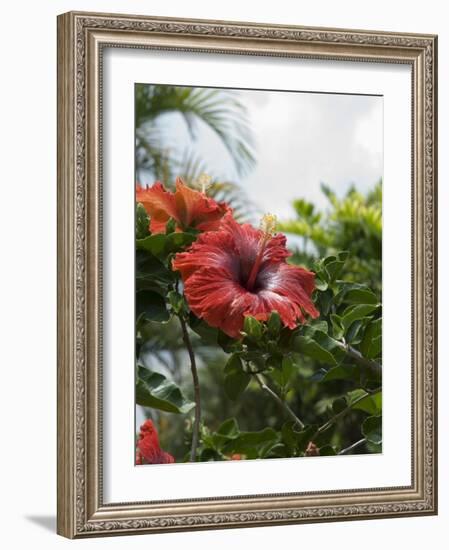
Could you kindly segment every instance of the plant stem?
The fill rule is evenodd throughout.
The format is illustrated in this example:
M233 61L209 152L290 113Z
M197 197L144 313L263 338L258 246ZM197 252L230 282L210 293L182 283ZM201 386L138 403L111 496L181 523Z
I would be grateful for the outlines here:
M358 364L363 367L366 368L376 374L381 373L382 369L381 365L375 361L366 358L357 350L348 344L340 342L338 344L347 354L350 357Z
M273 400L275 400L284 412L298 425L301 430L305 427L304 423L300 420L286 402L281 399L266 383L263 377L258 373L252 373L257 381L262 390L271 396Z
M317 430L313 437L315 437L319 434L325 431L330 427L338 420L348 412L358 403L374 392L367 392L356 399L349 405L337 414L330 419ZM313 438L310 439L313 440Z
M366 438L362 438L351 445L342 450L337 454L339 455L343 455L348 454L352 451L360 446L366 442Z
M186 323L183 317L179 315L180 324L182 329L183 339L189 355L191 372L193 381L195 406L195 412L192 436L192 440L190 460L195 463L197 454L197 449L199 441L199 436L201 417L201 403L200 388L197 368L196 361L191 341L188 332Z

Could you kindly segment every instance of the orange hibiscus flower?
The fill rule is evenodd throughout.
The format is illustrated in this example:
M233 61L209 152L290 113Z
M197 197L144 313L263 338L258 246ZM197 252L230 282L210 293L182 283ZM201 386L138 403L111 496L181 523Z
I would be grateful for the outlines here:
M176 179L176 189L174 193L166 190L161 182L156 182L152 187L146 188L137 185L136 192L136 200L143 205L150 217L150 224L149 228L152 233L165 233L167 221L171 218L176 221L178 231L182 231L188 228L192 228L202 231L213 231L218 229L221 219L230 209L226 203L216 201L208 197L202 192L192 189L185 185L181 178Z

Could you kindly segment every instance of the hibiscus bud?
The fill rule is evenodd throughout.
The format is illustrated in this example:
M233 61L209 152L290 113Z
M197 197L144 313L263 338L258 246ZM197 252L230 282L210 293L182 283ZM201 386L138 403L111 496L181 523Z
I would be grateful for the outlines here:
M320 451L316 444L311 441L308 444L308 445L305 452L305 456L320 456Z
M238 453L235 453L229 456L230 461L231 460L243 460L245 457L246 456Z

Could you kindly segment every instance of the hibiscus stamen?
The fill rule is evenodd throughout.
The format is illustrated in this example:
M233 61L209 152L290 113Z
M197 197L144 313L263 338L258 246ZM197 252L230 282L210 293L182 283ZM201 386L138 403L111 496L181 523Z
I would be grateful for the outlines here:
M271 237L275 235L276 228L277 224L277 218L275 214L266 213L262 218L260 224L260 229L264 235Z
M206 194L207 189L212 185L212 177L209 175L205 173L201 173L198 177L195 182L196 186L200 188L202 194Z
M274 214L267 213L262 217L260 225L261 237L259 243L258 252L246 284L246 288L250 291L253 290L260 267L262 261L266 246L269 241L275 234L277 222L277 218Z

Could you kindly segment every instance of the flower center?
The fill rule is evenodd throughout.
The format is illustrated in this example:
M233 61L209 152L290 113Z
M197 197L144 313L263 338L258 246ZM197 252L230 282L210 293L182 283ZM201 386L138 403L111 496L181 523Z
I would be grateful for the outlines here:
M270 239L274 236L277 222L277 219L275 215L267 213L262 217L260 225L261 235L259 242L257 255L248 278L246 285L247 290L253 291L262 261L266 246Z

